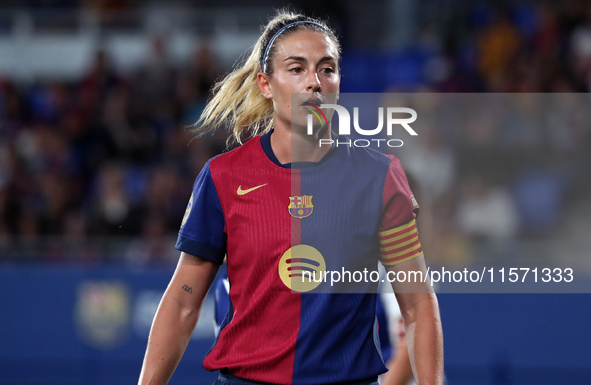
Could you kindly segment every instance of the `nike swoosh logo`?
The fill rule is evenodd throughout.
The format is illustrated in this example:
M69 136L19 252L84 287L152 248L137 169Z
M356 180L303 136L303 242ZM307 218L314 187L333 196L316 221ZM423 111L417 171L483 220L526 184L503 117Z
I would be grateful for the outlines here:
M242 190L241 185L238 187L237 194L241 196L249 193L253 191L262 187L266 186L268 183L261 185L251 188L244 190Z

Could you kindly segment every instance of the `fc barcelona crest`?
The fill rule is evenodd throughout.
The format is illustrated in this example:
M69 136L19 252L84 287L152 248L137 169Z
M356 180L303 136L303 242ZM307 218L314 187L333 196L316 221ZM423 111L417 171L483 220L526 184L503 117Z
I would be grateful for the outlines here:
M123 283L110 281L83 281L78 288L78 299L75 310L76 314L77 327L80 338L89 345L95 348L107 350L116 348L125 343L130 325L130 304L129 291L127 285Z
M296 218L302 219L307 217L311 215L313 211L314 205L312 204L312 200L313 196L309 196L303 195L305 196L297 196L289 197L290 201L288 208L290 215Z

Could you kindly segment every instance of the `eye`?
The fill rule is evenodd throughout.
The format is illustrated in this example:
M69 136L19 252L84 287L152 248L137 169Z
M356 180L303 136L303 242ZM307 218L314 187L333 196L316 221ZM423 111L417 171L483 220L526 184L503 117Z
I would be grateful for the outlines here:
M290 69L287 71L294 73L300 73L304 70L300 67L294 67Z
M321 69L321 72L326 73L334 73L334 69L331 67L326 67Z

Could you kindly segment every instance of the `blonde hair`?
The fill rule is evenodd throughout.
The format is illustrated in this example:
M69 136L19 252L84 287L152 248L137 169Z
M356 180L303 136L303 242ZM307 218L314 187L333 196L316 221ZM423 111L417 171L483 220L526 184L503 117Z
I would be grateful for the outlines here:
M298 31L304 29L312 30L324 33L333 40L340 53L340 46L335 33L323 21L282 10L269 21L247 59L215 85L213 89L213 96L208 102L199 120L192 126L191 131L198 136L215 129L226 122L233 135L229 138L241 144L243 139L249 139L253 137L270 131L273 126L273 109L272 100L264 98L258 86L257 75L264 67L268 76L273 74L272 62L276 52L276 47L281 39ZM279 30L293 23L297 23L287 28L272 40Z

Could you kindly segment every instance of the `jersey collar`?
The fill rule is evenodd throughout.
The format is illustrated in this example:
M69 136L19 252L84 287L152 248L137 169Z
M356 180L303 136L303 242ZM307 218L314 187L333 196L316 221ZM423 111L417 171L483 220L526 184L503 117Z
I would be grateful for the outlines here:
M272 162L281 167L289 169L300 169L314 167L321 164L325 162L334 156L338 149L336 143L339 139L339 135L332 131L333 142L330 150L323 156L319 162L297 162L282 164L280 163L275 155L272 150L270 137L274 130L272 129L267 133L261 136L261 140L260 141L262 148L266 155Z

